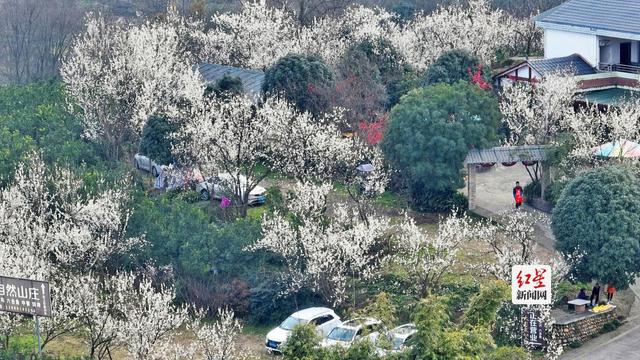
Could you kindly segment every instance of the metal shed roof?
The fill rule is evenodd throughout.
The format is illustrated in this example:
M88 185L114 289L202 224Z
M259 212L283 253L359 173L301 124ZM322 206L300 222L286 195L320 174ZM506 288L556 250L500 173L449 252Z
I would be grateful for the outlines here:
M578 54L573 54L568 56L555 58L529 60L530 66L543 76L550 73L559 72L568 72L575 76L594 74L596 73L595 69Z
M611 31L638 34L640 34L640 0L570 0L539 15L534 18L535 21L561 25L582 27L595 30Z
M208 84L214 83L220 79L226 74L240 78L243 84L244 90L247 94L254 96L258 96L261 94L265 76L262 70L247 69L224 65L203 63L198 65L197 67L202 76L204 81Z
M524 146L514 146L496 147L489 149L472 149L467 156L465 160L465 164L478 164L501 163L508 163L526 161L545 161L549 159L546 150L548 146L538 145L526 145Z

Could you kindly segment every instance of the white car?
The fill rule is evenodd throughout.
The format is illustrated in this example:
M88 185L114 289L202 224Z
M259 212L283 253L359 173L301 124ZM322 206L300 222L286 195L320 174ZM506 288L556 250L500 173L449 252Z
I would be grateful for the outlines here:
M270 353L275 352L281 352L282 346L290 336L293 328L298 325L310 323L314 324L318 335L323 338L332 331L337 326L341 324L340 317L331 309L323 307L312 307L296 312L283 321L279 326L268 333L265 340L265 347Z
M147 156L137 153L134 157L134 164L135 168L147 171L151 173L155 178L159 175L161 171L161 165L157 164Z
M202 200L210 200L212 191L215 199L221 199L222 195L227 194L227 197L235 191L232 190L235 186L233 177L227 173L223 173L213 177L211 177L196 185L196 190ZM266 190L264 187L257 185L249 192L248 201L248 205L262 204L266 202ZM235 195L242 197L247 186L247 181L245 176L239 175L241 191Z
M326 338L321 341L319 345L324 348L333 346L337 346L347 348L357 341L367 340L374 344L376 343L376 339L382 334L386 333L386 329L381 321L373 318L357 318L345 322L335 328L328 334Z
M390 344L390 348L382 348L377 346L377 353L380 355L386 355L403 351L410 347L410 341L418 331L416 326L412 323L408 323L397 327L391 330L387 333L388 337L388 347Z

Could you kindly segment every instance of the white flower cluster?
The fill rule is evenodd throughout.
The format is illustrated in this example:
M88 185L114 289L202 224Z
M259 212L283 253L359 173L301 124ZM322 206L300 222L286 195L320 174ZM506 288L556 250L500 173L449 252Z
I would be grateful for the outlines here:
M367 280L377 276L385 253L376 248L384 244L388 236L391 225L387 218L370 217L366 224L345 204L334 204L331 209L327 209L327 198L332 188L331 184L316 185L309 183L298 183L294 196L288 196L286 200L288 214L276 213L272 216L265 217L262 225L263 237L247 250L267 250L282 256L287 271L283 279L288 291L296 291L304 287L311 289L335 304L344 303L353 284L350 279Z
M355 169L361 156L365 155L364 145L357 139L350 139L343 137L337 125L342 121L340 112L326 114L322 119L315 119L308 113L300 113L290 104L278 98L269 98L263 103L257 106L246 96L240 95L229 99L207 98L195 103L176 136L180 140L173 150L177 156L197 165L206 174L228 173L239 189L242 177L247 178L246 191L235 193L246 196L271 170L300 179L331 179L346 168ZM375 191L379 193L386 183L380 176L372 176L370 182ZM257 172L261 165L266 165L267 172Z
M420 297L426 296L431 288L438 285L442 276L457 263L457 256L462 243L474 239L480 239L485 238L489 235L488 228L480 225L466 215L458 216L453 211L451 215L441 220L438 227L438 234L434 236L428 236L416 225L414 220L408 217L401 223L397 225L397 238L392 261L401 265L406 269L413 287L409 289L411 293Z
M184 47L184 27L177 26L183 22L158 22L135 25L119 21L108 23L102 16L90 14L87 18L85 32L75 40L66 59L62 63L60 73L69 93L81 109L87 137L100 140L111 146L111 156L118 158L120 140L140 133L144 124L149 116L156 113L175 114L182 106L202 96L204 86L197 71L192 68L191 55Z
M438 284L441 276L455 264L457 251L462 242L484 234L482 227L478 227L466 216L459 217L452 215L441 222L438 235L433 237L426 236L410 217L394 224L390 219L373 215L365 219L358 217L346 204L338 203L327 209L327 198L332 188L328 183L319 186L307 183L297 185L295 195L287 199L288 214L275 214L263 220L263 238L247 249L254 251L265 250L281 255L287 270L283 280L289 293L306 287L320 294L326 299L338 304L347 300L354 288L353 280L369 280L375 278L385 264L394 264L402 266L408 271L409 282L415 285L409 292L422 297L430 288Z
M509 145L531 145L548 144L555 140L555 135L564 128L563 123L565 118L573 113L573 102L575 101L578 88L578 82L576 78L567 74L549 74L541 81L531 84L519 82L504 88L501 95L500 108L503 115L503 119L509 130L509 137L507 141Z
M330 64L335 64L350 45L365 39L385 39L395 47L415 69L423 70L444 51L454 49L465 49L487 62L492 62L498 49L512 47L516 41L527 41L526 33L538 31L528 25L529 21L515 19L499 10L491 10L488 0L471 0L469 6L455 5L440 8L431 14L420 14L403 25L396 16L379 7L354 6L346 10L343 15L336 18L323 17L314 20L310 25L300 26L287 10L268 7L261 0L247 3L241 12L232 14L218 14L213 17L214 28L205 34L207 53L211 61L255 68L266 68L287 53L299 53L318 54Z

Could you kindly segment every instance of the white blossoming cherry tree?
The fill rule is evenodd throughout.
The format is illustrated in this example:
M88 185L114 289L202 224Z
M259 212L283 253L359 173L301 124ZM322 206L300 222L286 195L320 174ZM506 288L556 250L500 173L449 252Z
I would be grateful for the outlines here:
M625 140L640 142L640 99L636 98L630 98L619 102L614 106L609 106L604 109L599 108L597 104L592 104L566 116L563 123L566 128L573 134L574 145L570 154L570 159L577 162L587 159L593 161L594 148L608 142L617 142Z
M497 278L511 283L512 266L526 264L550 264L553 276L547 280L551 282L552 296L552 304L558 300L558 286L568 275L571 262L576 260L578 255L567 257L555 252L549 258L543 259L539 256L536 227L545 226L549 221L548 216L537 212L529 212L521 210L511 210L500 214L497 225L486 222L480 226L485 228L481 231L488 235L483 237L484 241L490 248L495 260L487 262L481 266L482 271L488 272ZM499 313L499 326L497 330L514 341L520 341L521 311L522 306L513 305L509 300L502 304ZM551 316L552 305L534 305L526 307L530 310L537 311L540 316L540 321L544 323L545 329L549 329L547 341L546 358L555 359L562 353L563 349L558 337L552 330L555 319Z
M255 105L247 96L241 95L230 99L206 98L192 107L181 128L175 136L177 140L173 150L177 157L186 163L195 164L207 175L215 175L221 173L229 174L227 187L231 190L231 194L225 194L241 207L242 214L246 213L249 194L258 184L272 172L292 176L298 179L330 179L346 166L355 168L358 164L356 159L363 153L356 151L357 142L351 139L343 138L336 124L341 120L340 113L327 114L321 119L313 119L310 114L297 112L293 106L282 100L270 98L260 105Z
M363 281L371 279L378 275L384 258L387 254L385 248L389 242L391 226L389 219L371 216L366 224L348 205L342 203L328 204L328 196L333 187L329 184L315 185L308 183L299 183L293 195L286 196L286 205L288 213L276 213L263 219L263 237L247 249L252 251L265 250L282 256L285 267L282 280L288 293L293 293L304 287L318 293L327 301L337 304L343 304L352 294L357 295L355 280Z
M427 235L410 217L405 217L404 221L397 225L397 238L395 242L394 256L389 259L406 269L409 279L408 283L412 285L408 292L420 298L427 296L431 290L440 284L441 277L457 263L457 258L461 245L467 241L484 239L491 235L491 229L478 222L473 220L465 214L458 216L454 210L450 215L444 218L439 222L437 235Z
M184 33L185 23L171 18L171 22L147 22L136 26L122 21L109 22L100 15L91 14L86 18L85 31L76 38L61 66L60 73L74 104L80 108L86 136L103 144L110 160L119 160L123 154L121 149L125 141L136 140L150 115L161 113L170 116L176 115L179 109L200 97L205 89L197 71L191 67L190 60L193 56L185 48Z
M73 330L78 326L73 309L73 274L87 273L95 269L103 269L106 261L116 255L125 253L144 240L124 236L128 215L124 210L125 192L117 190L100 190L94 194L87 193L82 182L69 169L48 169L37 155L33 154L26 163L19 166L15 174L13 183L0 192L0 254L4 260L0 265L0 273L7 276L47 281L51 283L53 313L56 317L43 319L43 341L44 345L59 336Z
M576 92L578 88L578 81L573 77L565 73L547 74L543 80L529 84L522 82L517 82L503 89L500 99L500 109L503 115L503 120L508 129L508 135L507 144L512 145L542 145L551 143L562 128L563 118L573 113L573 103L576 98Z
M82 181L69 170L60 168L48 169L37 155L31 155L27 162L18 167L12 183L0 191L0 256L4 259L0 264L0 275L49 281L51 288L53 317L42 319L43 341L44 347L60 336L74 331L83 335L90 357L96 359L108 358L115 347L125 347L134 359L158 358L161 345L173 336L175 330L190 320L187 307L174 306L175 293L172 287L160 284L154 285L150 279L138 273L128 272L111 272L112 265L106 263L118 256L125 255L144 242L142 238L127 237L125 233L128 216L125 206L127 199L125 190L113 190L100 183L96 189L87 189ZM19 315L2 315L0 319L0 328L7 339L16 328L32 319Z

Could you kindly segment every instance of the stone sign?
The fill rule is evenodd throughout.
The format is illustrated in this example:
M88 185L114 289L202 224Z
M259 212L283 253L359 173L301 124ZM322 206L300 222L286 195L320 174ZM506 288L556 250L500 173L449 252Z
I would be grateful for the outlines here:
M545 330L543 322L540 319L540 312L536 310L532 310L524 308L523 311L523 335L522 339L524 347L531 349L541 349L546 345L545 340Z
M41 281L0 276L0 311L10 312L31 315L49 317L51 316L51 301L49 283Z

